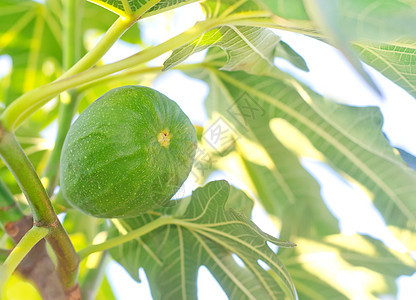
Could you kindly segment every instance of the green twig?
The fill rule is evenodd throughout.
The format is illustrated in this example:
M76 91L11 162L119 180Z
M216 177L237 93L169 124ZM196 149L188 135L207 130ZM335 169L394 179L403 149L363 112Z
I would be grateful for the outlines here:
M8 279L23 259L32 248L43 238L49 233L49 229L41 227L34 226L27 232L21 240L12 251L5 261L0 267L0 294L4 291L4 287Z
M176 48L193 40L206 31L220 24L220 20L207 20L197 24L193 27L159 45L145 49L138 53L129 57L114 63L94 68L70 77L47 84L29 92L17 99L10 105L6 109L0 117L5 129L12 130L16 128L34 112L41 107L58 94L64 91L99 79L110 74L145 63L159 56L164 53Z
M56 220L56 215L53 210L52 206L38 177L29 160L13 134L4 130L3 135L0 139L0 156L13 174L17 182L28 200L30 206L31 206L35 222L40 226L47 226L54 223Z
M130 26L135 23L135 20L130 19L118 18L94 48L90 50L87 54L72 67L62 75L54 82L61 81L74 75L89 69L96 64L111 47ZM28 98L32 98L34 94L38 93L40 88L43 90L53 83L51 83L26 93L17 99L6 109L1 117L3 125L5 129L13 131L29 116L35 111L42 106L34 105L28 102L22 106L20 102L26 102ZM24 113L24 117L19 119L19 116ZM53 97L66 89L54 94ZM52 98L48 98L49 101ZM10 111L7 114L6 111Z
M47 194L40 180L31 163L13 134L0 128L0 156L8 167L14 176L21 189L25 195L32 210L34 221L36 226L41 227L50 228L50 232L46 239L51 245L58 259L58 272L65 288L71 288L76 282L79 263L79 259L69 238L66 232L57 218L57 217Z
M77 252L81 260L85 258L89 255L95 252L103 251L122 244L142 236L162 226L173 223L174 217L166 217L162 216L154 220L135 230L131 231L124 235L121 235L111 239L99 244L87 246L87 247Z
M81 94L92 88L103 85L118 81L122 81L135 80L137 83L137 76L140 75L155 73L161 73L163 69L163 66L159 66L151 67L145 65L141 65L127 70L122 71L112 75L106 76L97 80L92 83L83 85L76 90ZM186 71L193 70L206 67L206 63L192 63L188 64L180 64L172 68L172 70ZM219 68L223 66L223 63L218 63L210 62L208 66L216 66Z
M137 83L137 76L139 75L153 73L161 73L163 68L162 66L151 67L144 65L125 70L115 74L104 77L92 83L88 84L82 86L77 89L80 94L92 88L119 81L124 81L133 80Z
M58 182L59 167L60 157L64 141L71 124L72 120L77 104L78 92L74 90L60 95L60 100L58 122L58 131L54 146L46 166L42 175L42 180L46 186L47 191L49 195L53 195L54 190ZM64 70L68 70L80 59L81 55L82 31L81 24L83 13L83 8L84 0L63 0L63 29L62 33L63 37L63 66ZM94 59L88 60L91 54L89 53L84 57L84 62L77 64L85 68L89 68L91 63L95 63ZM103 46L94 48L103 51L109 50L107 43L105 49ZM78 72L83 69L74 68L72 72ZM119 31L112 35L116 38ZM71 75L70 73L66 73L65 76Z
M57 258L57 271L62 282L65 290L72 289L77 283L78 274L79 268L79 264L80 260L68 235L61 223L57 219L55 226L46 239L51 246Z
M90 68L95 65L123 34L130 27L137 21L137 20L121 18L120 16L108 30L93 49L92 49L80 60L61 76L58 80L64 79L84 71ZM68 62L69 66L73 64Z

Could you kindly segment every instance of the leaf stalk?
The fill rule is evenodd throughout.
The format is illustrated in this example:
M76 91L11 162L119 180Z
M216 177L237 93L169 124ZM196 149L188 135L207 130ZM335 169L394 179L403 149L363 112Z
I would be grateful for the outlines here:
M60 93L66 90L71 89L84 84L92 82L110 74L145 63L167 52L191 41L206 31L220 24L219 20L208 20L197 23L196 25L182 33L156 46L145 49L140 52L117 62L94 68L69 77L64 76L64 78L45 85L35 89L23 95L8 106L0 117L0 121L2 122L5 129L13 131L34 112Z
M172 216L163 216L154 220L135 230L131 231L124 235L121 235L106 241L102 243L88 246L77 252L81 260L82 260L92 253L103 251L117 246L142 236L162 226L170 224L175 220Z
M5 261L0 267L0 298L3 291L4 293L4 287L8 279L12 274L15 270L19 264L33 247L43 238L50 232L48 228L33 226L24 236L21 240L15 247L9 255Z

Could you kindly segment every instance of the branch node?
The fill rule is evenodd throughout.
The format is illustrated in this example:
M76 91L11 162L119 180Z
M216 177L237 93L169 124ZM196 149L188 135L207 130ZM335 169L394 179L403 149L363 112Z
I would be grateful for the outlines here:
M78 283L76 284L65 291L66 299L67 300L80 300L81 298L81 291Z
M58 227L59 225L59 220L60 219L56 218L55 219L52 223L46 224L45 224L41 221L43 220L37 221L33 224L38 227L40 227L49 228L53 230L54 229Z

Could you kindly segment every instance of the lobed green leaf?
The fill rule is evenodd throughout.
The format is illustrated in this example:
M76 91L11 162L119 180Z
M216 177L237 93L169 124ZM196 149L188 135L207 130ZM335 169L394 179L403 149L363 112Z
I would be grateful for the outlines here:
M140 17L143 15L149 16L161 13L190 3L200 1L198 0L146 0L142 1L138 0L87 0L105 8L123 17L131 17L133 18Z
M247 131L247 124L251 128L258 128L257 137L265 134L262 147L270 140L267 133L269 122L276 118L281 118L287 121L306 137L317 150L321 152L332 165L366 187L370 192L375 205L382 214L393 233L411 249L415 249L416 245L415 233L416 229L416 208L414 198L416 191L416 177L415 172L406 166L400 157L395 153L382 133L381 129L383 120L379 110L373 107L362 108L340 105L326 100L293 80L284 81L275 76L255 76L240 72L224 72L212 68L204 71L211 86L216 88L215 92L217 99L225 99L241 112L247 111L247 102L238 100L248 96L264 113L256 118L250 117L250 112L233 115L241 125L236 129L243 134ZM227 113L222 106L221 113Z
M416 96L416 49L414 41L399 40L401 41L380 44L374 43L355 43L355 49L359 51L359 56L361 60L377 70L392 81L404 89L415 98Z
M265 242L269 241L281 247L292 247L291 243L283 242L264 233L245 216L232 209L224 209L229 205L228 200L233 199L231 205L237 204L246 207L245 212L252 204L251 200L239 192L238 196L240 200L236 202L235 189L230 197L230 186L224 181L215 181L195 190L192 195L191 201L186 201L186 209L183 215L177 216L177 220L174 224L163 227L134 241L129 242L111 250L112 257L123 265L128 271L132 277L138 280L138 268L143 267L149 280L152 293L154 299L196 299L197 294L196 283L198 268L202 265L206 266L218 281L230 299L280 299L284 297L295 299L295 292L289 275L274 253ZM125 230L129 231L144 225L157 217L151 214L146 214L136 218L125 219L120 222ZM177 205L164 211L169 214L183 211L180 200ZM234 261L232 254L236 255L243 261L244 267L240 266ZM271 269L267 271L257 263L260 258ZM112 235L118 235L117 229L113 228Z
M228 62L221 69L230 71L239 70L245 70L245 72L262 74L274 67L273 61L275 50L279 42L279 38L271 31L267 29L245 26L224 26L210 30L199 38L188 44L178 49L174 50L171 56L164 62L164 71L177 65L194 53L204 50L210 47L217 46L226 51Z

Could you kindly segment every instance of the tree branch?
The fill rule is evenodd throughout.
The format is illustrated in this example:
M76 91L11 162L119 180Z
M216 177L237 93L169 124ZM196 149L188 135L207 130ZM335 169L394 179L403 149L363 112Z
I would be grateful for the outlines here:
M65 290L71 291L76 285L79 263L79 258L66 232L59 221L44 188L31 163L13 134L3 130L0 137L0 156L8 167L14 176L21 189L25 195L32 210L35 224L38 227L43 227L47 228L51 231L46 238L52 247L58 259L58 273L62 281Z

